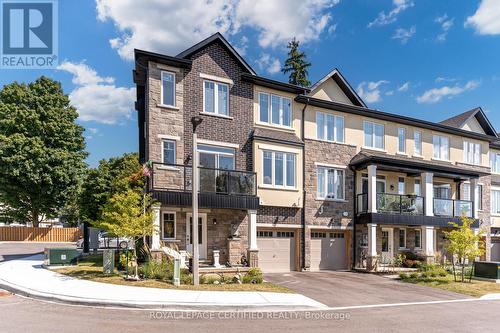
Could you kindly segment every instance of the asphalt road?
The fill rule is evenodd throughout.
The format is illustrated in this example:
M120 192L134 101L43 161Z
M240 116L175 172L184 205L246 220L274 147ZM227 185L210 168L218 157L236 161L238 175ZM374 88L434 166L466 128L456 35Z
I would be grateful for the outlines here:
M77 245L70 243L48 243L26 242L0 242L0 262L2 261L11 260L33 255L38 253L42 253L45 248L64 247L71 247L75 248Z

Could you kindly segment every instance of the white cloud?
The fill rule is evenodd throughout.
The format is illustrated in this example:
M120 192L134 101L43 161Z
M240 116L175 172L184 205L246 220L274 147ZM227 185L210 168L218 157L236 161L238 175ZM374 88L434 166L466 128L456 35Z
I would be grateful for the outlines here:
M88 128L87 130L92 134L96 134L98 133L98 129L96 128Z
M381 91L380 87L382 84L386 84L390 82L385 80L379 80L381 81L371 82L361 82L356 89L358 94L365 102L369 103L373 103L380 102L381 100Z
M457 78L453 78L443 77L440 76L435 79L436 84L437 83L444 82L455 82L459 80Z
M410 86L410 82L406 82L397 88L398 92L404 92L408 91Z
M417 97L416 99L418 103L425 103L430 104L438 102L444 98L448 98L450 99L459 95L465 92L470 91L476 89L479 85L479 81L472 80L461 86L457 85L453 86L444 86L440 88L434 88L424 92L422 95Z
M465 23L465 27L473 27L476 31L478 33L482 35L495 35L500 34L500 5L498 0L482 0L476 12L472 16L468 17Z
M248 39L246 36L242 36L239 42L239 43L233 45L233 46L238 53L242 56L244 56L248 47L249 40Z
M412 27L408 29L400 28L397 29L392 37L392 39L398 39L400 40L402 44L406 44L410 38L411 38L415 35L416 31L416 27L414 26L412 26Z
M261 54L260 58L256 60L255 61L258 66L260 70L264 70L271 74L273 74L278 73L281 69L281 64L279 60L279 59L273 57L266 53L262 53L264 54Z
M375 26L380 26L387 25L396 21L399 14L403 11L409 8L414 6L413 2L409 0L393 0L393 4L394 8L387 13L383 11L379 13L376 19L368 24L368 28Z
M72 105L76 107L79 114L79 119L83 121L94 121L107 124L114 124L130 117L132 112L135 98L135 88L117 87L114 83L114 78L99 76L96 71L84 63L74 63L65 61L56 68L73 74L72 82L77 86L69 95ZM94 134L92 129L88 130Z
M331 15L328 10L341 0L241 0L237 1L227 0L212 0L208 1L188 0L178 1L172 0L154 1L145 6L143 1L131 0L96 0L97 16L100 21L112 21L121 35L110 40L110 46L117 50L120 56L125 59L132 59L134 48L146 49L152 51L175 54L216 32L231 36L239 32L244 28L251 28L257 32L259 46L266 47L284 45L294 37L304 43L318 39L320 34L331 24Z
M449 18L447 14L445 12L445 14L435 19L435 23L439 23L441 27L441 31L436 38L439 41L445 41L447 37L449 30L453 27L454 23L454 18Z

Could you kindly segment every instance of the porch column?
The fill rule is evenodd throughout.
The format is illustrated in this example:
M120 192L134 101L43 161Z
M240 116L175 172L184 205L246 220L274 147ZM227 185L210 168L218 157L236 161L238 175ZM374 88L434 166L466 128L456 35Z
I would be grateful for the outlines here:
M377 213L377 186L376 188L377 180L377 166L375 165L370 165L367 167L368 173L368 212L371 213Z
M151 207L153 214L154 218L153 222L153 226L152 241L151 248L154 252L156 249L156 251L161 249L160 240L160 210L161 206L160 204L156 204Z
M423 237L423 246L424 254L428 260L426 261L430 263L433 262L435 257L434 238L435 233L434 226L424 226L422 231Z
M425 203L425 216L434 216L434 201L433 178L433 173L422 173L421 178L422 176L422 183L423 189L422 193L424 197Z
M480 198L476 190L477 188L478 182L478 178L473 178L475 179L470 179L470 200L471 200L473 204L473 208L472 217L475 219L479 219L479 202Z
M368 242L367 265L367 270L369 271L373 271L377 269L377 258L378 260L377 251L377 240L376 238L377 224L367 224L368 232Z
M258 257L257 234L257 211L253 210L248 210L248 242L247 259L250 267L258 267Z

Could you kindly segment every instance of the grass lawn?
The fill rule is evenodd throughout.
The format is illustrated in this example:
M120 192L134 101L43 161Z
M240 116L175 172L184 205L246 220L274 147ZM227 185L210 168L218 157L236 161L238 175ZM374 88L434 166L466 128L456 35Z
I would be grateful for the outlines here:
M436 277L422 278L424 277L412 278L409 277L401 280L405 282L432 287L472 296L479 297L491 293L500 293L500 284L492 282L480 281L474 279L469 283L454 282L453 275L449 274L444 277Z
M147 279L139 281L128 281L123 278L123 274L104 275L102 265L102 255L91 255L79 261L78 266L65 267L54 269L56 272L76 278L98 282L122 285L144 287L168 289L193 290L222 291L247 291L270 292L293 293L290 289L271 283L265 282L261 284L202 284L198 286L188 285L175 286L169 282L162 280Z

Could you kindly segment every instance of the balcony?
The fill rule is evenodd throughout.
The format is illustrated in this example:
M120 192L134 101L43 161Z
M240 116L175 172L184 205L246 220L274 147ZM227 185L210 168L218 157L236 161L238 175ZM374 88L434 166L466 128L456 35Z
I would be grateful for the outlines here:
M259 201L256 190L256 174L253 172L199 167L199 207L212 208L258 209ZM192 166L182 165L176 165L153 162L150 179L149 188L155 198L166 205L185 206L191 206L192 180Z
M376 202L377 212L386 214L409 215L417 215L424 216L424 198L416 195L405 195L381 193L378 193ZM368 194L358 194L358 214L368 212Z
M472 218L473 214L473 204L471 201L459 200L446 199L442 199L434 198L434 216L451 217L461 217L466 216L464 217Z

